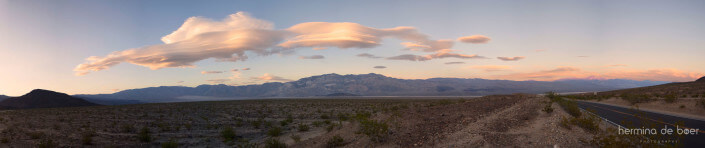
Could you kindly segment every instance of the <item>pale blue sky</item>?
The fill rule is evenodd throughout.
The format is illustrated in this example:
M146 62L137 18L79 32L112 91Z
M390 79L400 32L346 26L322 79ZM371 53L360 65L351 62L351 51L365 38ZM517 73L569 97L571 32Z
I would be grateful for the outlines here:
M237 85L265 82L250 79L267 74L295 80L304 77L328 73L350 74L377 73L400 78L419 78L444 77L531 80L522 75L536 74L560 67L573 67L581 70L575 73L555 74L564 76L555 78L578 77L606 74L612 79L626 71L624 78L662 80L664 76L640 76L652 70L669 71L662 75L701 76L705 71L705 1L448 1L213 1L198 1L114 0L110 1L72 0L0 0L0 60L0 69L0 94L20 95L38 87L73 94L96 93L110 93L117 90L155 86L210 84L207 80L229 78L231 73L203 75L200 71L224 71L236 68L253 68L242 73L239 79L233 79L224 84ZM212 59L195 62L195 68L167 68L156 70L128 63L122 63L109 69L90 73L84 76L75 76L73 69L90 56L104 56L112 52L158 44L162 44L161 37L174 32L189 17L200 16L217 20L241 11L249 13L252 17L273 23L276 29L284 29L304 22L351 22L375 28L391 28L399 26L411 26L434 39L452 39L472 35L485 35L492 39L488 44L471 44L456 42L452 48L463 54L477 54L491 59L437 59L419 62L361 58L354 55L365 53L386 57L404 54L426 54L404 50L398 39L385 39L381 46L367 49L345 49L329 48L324 50L298 49L293 55L251 56L246 62L217 62ZM523 56L527 58L517 61L497 61L498 56L510 57ZM298 56L325 55L325 60L301 60ZM504 66L510 68L497 71L483 71L482 66ZM466 64L447 65L443 63L461 61ZM386 69L374 69L373 66L386 66Z

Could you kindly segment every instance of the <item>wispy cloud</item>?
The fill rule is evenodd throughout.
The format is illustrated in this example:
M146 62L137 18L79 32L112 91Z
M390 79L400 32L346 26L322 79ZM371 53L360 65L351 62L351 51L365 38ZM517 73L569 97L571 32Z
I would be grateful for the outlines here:
M537 52L543 52L547 50L544 49L537 49L533 51Z
M435 59L450 58L471 59L486 59L486 57L481 56L474 54L471 55L454 53L449 52L452 50L442 50L433 54L423 55L419 55L407 54L390 57L389 57L385 59L392 60L398 60L419 61L425 61Z
M380 69L384 69L388 67L384 66L374 66L373 68Z
M253 80L266 81L275 81L284 82L291 81L293 80L283 78L281 77L272 75L268 73L266 73L261 76L257 77L252 77Z
M458 38L457 40L461 42L467 43L478 44L483 44L488 43L491 39L489 37L482 35L474 35L470 36L467 36Z
M517 56L513 57L497 57L497 59L499 59L503 61L516 61L526 58L523 56Z
M447 65L454 64L465 64L465 62L447 62L443 64L449 64Z
M241 70L245 71L250 70L252 69L250 68L242 68Z
M201 71L201 74L216 74L223 73L223 71Z
M299 59L322 59L326 58L322 55L314 55L310 56L300 56Z
M361 54L355 55L359 57L374 58L372 59L383 58L381 57L377 56L367 53L363 53Z

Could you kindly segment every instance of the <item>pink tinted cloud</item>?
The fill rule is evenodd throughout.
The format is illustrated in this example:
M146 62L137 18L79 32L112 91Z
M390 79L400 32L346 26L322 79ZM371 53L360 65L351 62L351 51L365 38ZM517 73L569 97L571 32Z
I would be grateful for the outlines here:
M461 42L467 43L478 44L483 44L488 43L491 39L489 37L482 35L474 35L470 36L467 36L458 38L457 40Z
M561 79L618 79L643 80L661 81L678 82L683 82L692 81L705 75L705 74L696 72L690 72L674 69L662 69L640 70L614 70L603 72L597 72L585 71L575 67L559 67L554 69L538 71L536 72L516 73L505 75L494 76L495 78L515 80L530 80L549 81Z

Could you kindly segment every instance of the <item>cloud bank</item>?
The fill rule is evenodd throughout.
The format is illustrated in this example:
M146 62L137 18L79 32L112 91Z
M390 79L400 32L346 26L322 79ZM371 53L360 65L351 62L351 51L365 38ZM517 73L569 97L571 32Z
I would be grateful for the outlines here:
M176 30L161 38L163 44L152 45L113 52L101 57L93 56L86 58L86 62L75 67L76 75L84 75L91 72L104 70L124 62L147 67L153 70L172 67L194 67L194 62L212 58L218 61L229 61L233 62L247 60L250 54L262 56L286 52L301 47L310 47L317 50L322 50L330 47L345 48L371 48L379 46L384 38L392 38L404 41L400 44L408 50L426 52L436 52L436 54L423 56L422 60L451 57L462 58L470 58L474 56L443 52L450 49L454 44L453 40L432 40L428 35L421 33L414 27L402 26L390 28L374 28L350 22L311 22L301 23L282 30L275 30L272 23L252 17L245 12L238 12L220 20L214 20L202 17L190 17ZM370 58L379 58L374 56L366 56ZM476 35L471 38L478 38ZM481 41L471 41L480 43Z

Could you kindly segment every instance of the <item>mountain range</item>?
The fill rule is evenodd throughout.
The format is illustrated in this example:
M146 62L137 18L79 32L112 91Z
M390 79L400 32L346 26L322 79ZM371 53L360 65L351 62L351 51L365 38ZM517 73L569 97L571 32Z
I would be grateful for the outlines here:
M12 97L4 99L0 102L0 109L19 109L42 108L69 107L90 106L99 105L94 103L84 100L80 98L73 97L66 94L52 91L39 89L36 89L26 94L18 97Z
M201 85L196 87L174 86L164 86L125 90L111 94L83 95L74 95L87 100L102 104L133 104L140 103L197 101L282 97L338 96L338 94L347 94L343 96L479 96L497 94L524 93L543 93L548 91L563 92L580 92L603 91L665 84L670 82L656 81L640 81L620 79L595 80L572 79L552 81L522 81L500 80L453 78L407 79L399 79L371 73L370 74L350 75L328 74L313 76L285 83L276 82L257 85L236 86L222 85Z

